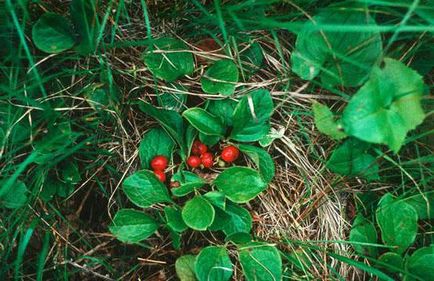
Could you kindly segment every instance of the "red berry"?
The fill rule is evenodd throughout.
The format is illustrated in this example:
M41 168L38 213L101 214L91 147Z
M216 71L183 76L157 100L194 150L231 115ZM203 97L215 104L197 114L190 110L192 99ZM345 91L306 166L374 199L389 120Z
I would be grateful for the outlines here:
M222 150L221 157L222 159L227 162L230 163L236 160L239 156L239 149L234 146L231 145L226 147Z
M213 157L212 153L207 152L203 154L202 153L201 159L202 163L205 168L211 168L213 165L214 164Z
M156 156L152 159L151 164L152 169L157 170L158 170L162 171L167 168L168 164L168 160L165 156L159 155L157 156Z
M197 156L191 156L187 159L187 163L190 167L195 168L199 167L201 164L201 159Z
M201 150L200 152L199 146L203 144L198 140L195 140L192 146L192 147L191 151L193 155L194 155L200 156L201 154Z
M205 144L202 143L197 146L198 150L200 152L200 156L201 155L207 152L208 148Z
M164 172L160 170L154 170L154 173L159 180L164 183L166 180L166 176Z

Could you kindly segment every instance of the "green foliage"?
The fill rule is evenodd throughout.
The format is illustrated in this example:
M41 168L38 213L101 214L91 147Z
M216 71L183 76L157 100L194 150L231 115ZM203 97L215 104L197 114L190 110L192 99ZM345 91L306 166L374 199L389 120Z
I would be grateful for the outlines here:
M251 243L240 247L239 252L239 258L246 280L251 281L256 280L260 281L277 280L282 280L282 261L279 253L277 249L273 246L267 244L261 243L255 242L257 243Z
M378 253L376 247L367 245L357 244L358 243L373 244L377 244L377 233L374 224L363 216L359 214L355 219L352 226L350 233L349 240L356 243L352 245L359 255L366 256L376 257Z
M268 184L273 178L275 173L275 169L274 162L270 155L264 150L255 146L243 144L239 144L239 149L249 157L255 164L263 178Z
M434 191L429 191L431 192L420 193L416 195L410 196L404 200L415 209L418 215L419 219L430 219L434 218Z
M242 65L242 70L246 77L247 78L255 73L260 70L260 69L263 64L264 58L263 51L260 44L258 42L254 42L249 45L250 46L240 53L240 58Z
M230 96L234 93L236 84L238 81L239 75L237 67L231 60L224 59L226 60L220 60L216 62L210 67L207 70L204 75L201 79L202 90L206 93L213 94L221 94L226 96Z
M187 171L180 171L172 176L172 181L177 181L180 185L179 187L173 188L171 190L172 194L178 197L182 197L187 195L194 191L195 189L200 188L205 185L205 181L202 178L195 174L191 172Z
M33 27L32 32L32 38L34 43L38 49L47 53L59 53L69 49L73 47L76 42L73 33L71 23L67 19L60 15L52 13L47 13L42 15Z
M228 98L227 99L219 100L210 100L208 104L207 111L214 115L215 116L221 119L221 122L227 127L232 126L232 119L233 113L237 104L238 103L233 100Z
M225 170L215 179L214 183L220 191L224 193L227 197L227 198L235 203L245 203L253 199L259 194L267 188L267 184L258 172L250 168L246 167L232 167Z
M387 265L388 266L382 265L379 266L382 267L389 271L395 272L398 271L394 268L401 269L403 265L403 261L402 257L398 254L393 252L387 252L383 254L378 258L378 261Z
M231 202L227 202L225 210L220 210L218 211L220 215L218 218L220 220L219 223L221 226L221 230L228 236L237 233L250 233L252 226L252 219L250 213L244 208L238 205Z
M172 229L175 231L179 232L183 232L184 231L188 228L183 219L182 216L181 210L178 209L174 207L166 206L164 209L165 216L167 225Z
M217 136L223 136L225 132L225 129L219 118L209 113L203 109L195 107L196 108L191 108L183 112L183 116L190 122L190 124L200 132L206 135Z
M162 155L170 159L172 154L173 149L175 144L171 137L167 134L165 130L161 128L153 128L146 132L143 137L140 143L139 150L139 155L141 162L142 167L146 169L150 168L150 163L153 158L157 155Z
M196 281L195 273L194 269L196 258L195 256L191 255L186 255L179 257L176 261L175 265L176 273L180 281Z
M195 230L203 231L207 229L212 223L214 219L215 215L215 211L211 204L204 198L199 196L195 196L195 197L187 202L182 210L182 217L186 225Z
M313 113L314 113L315 125L320 132L327 135L335 140L339 140L348 136L343 131L342 124L336 121L334 115L329 108L325 105L315 102L312 107Z
M434 280L434 245L430 245L432 246L420 248L414 252L411 256L406 259L405 267L410 273L415 275L422 280L430 281ZM415 278L408 277L404 280L415 280Z
M70 7L70 11L72 22L74 23L75 29L79 35L79 42L76 49L80 54L86 55L92 53L96 50L97 39L100 26L99 23L97 13L97 7L96 7L98 0L72 0Z
M146 239L150 236L156 231L158 227L158 223L147 215L139 211L134 210L130 209L122 209L117 212L109 229L120 241L128 243L136 243Z
M165 37L154 40L144 53L144 60L151 73L160 79L170 82L174 81L186 75L193 73L194 69L194 63L192 53L187 52L188 48L186 44L177 39Z
M380 33L373 28L369 31L362 31L356 30L358 26L370 25L375 27L375 22L370 15L368 10L360 6L356 6L348 8L343 8L336 5L323 10L317 15L307 22L299 33L295 45L295 49L291 56L292 70L303 79L307 80L311 80L319 75L323 84L332 87L338 85L353 87L362 84L368 76L372 68L378 61L382 54L382 43ZM344 26L354 26L353 30L345 31L340 28L330 29L322 28L327 25Z
M136 172L125 179L123 183L123 190L131 202L133 202L136 206L140 207L145 208L157 203L172 202L166 187L156 177L153 172L146 170L143 170Z
M225 248L219 247L210 246L203 249L196 258L195 269L196 275L199 281L223 281L230 280L233 271L232 267L233 267L229 256Z
M1 190L1 187L5 187L4 186L5 181L0 182L0 190L2 191L0 197L0 207L3 207L12 209L16 209L21 207L25 205L28 199L27 195L28 191L28 190L25 184L21 181L18 180L13 183L13 185L6 191Z

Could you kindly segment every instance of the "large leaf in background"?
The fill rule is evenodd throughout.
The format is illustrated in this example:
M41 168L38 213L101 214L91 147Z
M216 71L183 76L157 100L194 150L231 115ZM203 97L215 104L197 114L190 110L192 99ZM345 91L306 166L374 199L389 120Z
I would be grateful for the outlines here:
M212 225L215 215L215 211L211 204L207 200L200 196L197 196L187 202L182 210L182 217L186 225L195 230L202 231L206 230L208 226Z
M32 28L32 38L34 43L38 49L47 53L59 53L63 51L67 50L73 47L75 43L75 39L71 24L68 20L60 15L53 13L47 13L42 15Z
M153 158L158 155L163 155L169 159L171 158L172 152L175 144L171 137L167 134L165 130L161 128L153 128L146 132L142 139L140 143L139 150L139 155L141 162L142 167L146 169L150 167L150 163Z
M345 130L347 134L368 142L388 145L396 154L403 144L408 131L414 129L417 125L421 124L425 116L421 104L421 100L424 88L422 77L416 72L397 60L385 58L385 68L375 68L369 80L365 84L351 99L344 111L342 119Z
M174 196L181 197L189 194L194 191L194 190L203 186L206 184L205 180L196 174L188 171L179 171L172 176L171 181L173 182L177 182L179 183L179 187L174 187L170 190Z
M320 132L327 135L335 140L339 140L347 137L346 133L343 130L342 126L339 122L335 120L335 117L331 110L325 105L321 104L317 102L314 102L312 108L314 116L315 125Z
M185 255L178 258L175 263L175 267L176 273L180 281L196 281L194 267L196 259L196 256L190 255Z
M196 275L199 281L225 281L230 280L233 272L233 266L230 259L226 249L222 247L209 246L201 250L199 254L196 258L195 269Z
M160 38L153 41L150 47L148 47L144 54L144 60L149 70L158 78L170 82L182 77L182 76L191 74L194 70L194 66L193 55L188 50L188 46L180 40L172 38Z
M236 84L238 81L239 75L238 70L236 64L230 60L224 59L226 60L220 60L216 62L211 66L207 70L201 79L202 88L205 93L214 94L220 94L228 96L232 95L234 92Z
M411 205L417 212L418 214L418 218L424 220L429 219L433 219L434 217L434 191L430 191L428 192L422 193L410 196L402 200Z
M176 141L179 145L184 155L187 155L188 150L185 141L184 137L185 129L184 122L182 116L178 112L171 110L159 109L155 107L148 103L142 102L139 104L139 108L145 113L149 115L158 121L161 126L165 128L167 132L171 135L172 139Z
M379 178L378 171L379 167L374 156L368 153L369 144L366 143L353 138L350 138L334 150L326 165L330 170L341 175L352 176L360 176L370 180L374 180Z
M168 192L166 186L157 179L153 172L146 170L141 170L131 175L124 180L123 184L123 188L124 192L130 200L132 202L139 207L145 208L157 203L172 202Z
M280 254L278 250L274 246L263 243L257 242L253 242L249 244L239 248L239 258L242 268L245 277L247 281L266 281L275 280L277 281L282 279L282 262Z
M220 118L224 126L227 127L232 126L232 119L233 113L237 104L237 102L231 99L227 98L226 99L220 100L209 100L207 108L207 111L216 116Z
M16 209L21 207L24 206L27 201L28 197L27 196L28 191L26 185L22 182L18 180L6 191L6 193L1 195L0 198L0 207L3 207L11 209ZM1 181L3 182L0 182L0 190L3 185L5 181Z
M349 238L350 242L356 242L352 246L359 255L366 256L376 257L378 255L378 251L375 246L371 246L358 244L359 243L373 244L377 244L377 233L374 224L363 216L359 214L354 221L351 229Z
M403 263L403 258L399 254L392 252L387 252L378 257L378 261L387 265L379 264L377 265L382 268L383 268L388 271L393 272L397 272L401 269L402 271Z
M116 214L111 225L109 227L110 232L112 232L116 237L119 240L126 243L136 243L146 239L150 236L156 231L158 227L158 223L153 219L147 215L142 212L136 210L130 209L120 209Z
M269 91L263 89L259 89L249 93L249 94L243 97L236 107L233 114L233 129L229 138L243 142L251 142L259 140L269 133L270 126L269 121L274 107L271 95Z
M239 149L250 158L254 162L260 173L266 182L270 182L273 178L275 173L275 169L274 162L271 156L264 150L255 146L250 145L240 144Z
M407 258L405 266L408 271L412 274L420 278L420 280L430 281L434 281L434 245L430 245L432 246L420 248L414 252L411 256ZM416 278L407 277L403 280L416 280Z
M98 0L72 0L70 8L70 12L71 18L75 28L79 35L79 43L75 50L84 55L94 52L96 48L97 40L99 29L99 24L97 16L97 12L96 8Z
M206 135L217 136L223 136L225 132L225 128L219 118L209 113L203 109L197 107L193 107L183 112L183 116L188 120L190 124L194 127L200 132Z
M236 203L245 203L256 197L259 194L267 188L267 184L258 172L250 168L246 167L232 167L225 170L217 176L214 182L218 189L226 195L228 199Z
M347 86L357 86L363 83L382 54L382 44L380 32L375 30L375 22L371 17L365 8L358 6L351 8L344 8L337 6L325 9L306 23L298 35L296 42L295 49L291 56L292 66L292 70L303 79L307 80L311 80L319 75L323 84L330 86L340 85ZM357 26L365 26L368 25L374 27L369 31L363 31L358 30ZM351 29L342 30L347 26L353 27Z
M382 198L379 203L376 213L376 219L381 231L382 239L385 245L391 246L395 247L390 250L399 253L403 253L415 240L417 233L418 223L417 225L418 218L416 210L409 204L402 200L394 199L390 193L386 193Z

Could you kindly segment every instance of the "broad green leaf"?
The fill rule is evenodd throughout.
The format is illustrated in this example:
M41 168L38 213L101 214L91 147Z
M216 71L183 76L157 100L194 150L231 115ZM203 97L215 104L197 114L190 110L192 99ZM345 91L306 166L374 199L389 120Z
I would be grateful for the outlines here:
M237 104L237 102L231 99L227 98L226 99L218 100L209 100L208 102L207 111L209 112L215 116L220 118L225 127L233 126L232 125L232 121L233 113Z
M344 111L342 119L345 130L347 134L368 142L388 145L397 154L404 142L407 133L423 122L425 115L421 106L421 99L423 92L423 81L420 75L400 62L392 59L384 59L385 65L384 69L375 68L369 80L351 99Z
M195 230L203 231L207 229L207 227L211 225L214 219L215 215L215 211L211 204L207 200L199 196L197 196L187 202L184 207L182 211L182 217L186 225Z
M172 177L171 181L173 182L177 182L181 185L179 187L173 188L171 190L172 194L178 197L181 197L189 194L195 190L195 189L200 188L206 184L205 180L193 173L188 171L180 171L175 174Z
M243 142L251 142L259 140L265 136L269 131L270 127L269 120L272 114L274 106L270 92L266 90L260 89L251 92L247 95L243 97L236 107L233 114L233 129L229 138Z
M84 55L95 52L97 41L98 34L100 26L98 20L96 7L97 1L93 0L72 0L70 8L70 12L71 18L75 28L79 35L79 43L76 48L78 52Z
M229 241L235 244L240 245L246 244L252 242L252 238L250 234L245 232L237 232L226 236L225 241L225 242L229 242Z
M194 265L195 267L196 256L190 255L185 255L178 258L175 263L175 268L177 276L180 280L181 281L195 281L197 280L195 274Z
M267 184L262 178L258 172L250 168L246 167L232 167L225 170L215 179L214 183L220 191L226 195L228 199L236 203L245 203L256 197L259 194L267 188Z
M315 124L318 130L322 133L327 135L335 140L339 140L347 137L346 133L344 132L341 124L335 120L334 115L330 109L325 105L315 102L312 107L313 112L314 114Z
M274 162L271 156L264 150L260 148L250 145L240 144L239 149L250 158L252 159L265 181L268 183L273 179L275 173L275 169Z
M252 226L252 218L249 212L244 208L238 205L228 201L226 207L224 211L225 214L224 219L223 231L227 236L236 233L242 232L246 233L250 233Z
M60 15L53 13L44 13L35 24L32 29L32 38L34 43L38 49L47 53L59 53L63 51L67 50L73 47L75 43L75 39L71 24L67 19Z
M417 223L418 219L416 210L410 205L402 200L394 199L390 193L386 193L382 198L379 203L376 213L376 219L381 231L381 236L385 245L391 246L395 247L390 250L399 253L403 253L408 247L412 245L416 238L418 225Z
M182 236L181 233L178 232L170 228L172 227L168 226L167 227L168 231L169 229L169 234L172 241L172 245L174 249L179 250L181 249L182 242L181 240Z
M199 281L225 281L230 280L233 272L233 266L230 259L226 249L222 247L209 246L201 250L199 254L196 258L195 269L196 275Z
M182 219L181 210L177 209L178 208L166 206L164 209L165 216L167 224L170 228L178 232L182 232L186 230L187 226Z
M120 209L116 214L111 225L109 227L110 232L114 234L118 240L127 243L136 243L146 239L152 235L158 228L158 223L153 219L147 215L142 212L136 210L130 209Z
M188 46L180 40L172 38L160 38L153 41L150 47L148 47L144 54L144 60L151 73L160 79L170 82L174 81L186 75L193 73L194 67L193 55L188 50Z
M245 79L247 79L261 68L264 58L262 49L260 44L256 42L253 42L250 46L240 53L240 57L242 68L242 70L245 76Z
M175 91L171 92L168 92L162 93L157 96L157 100L160 106L165 109L169 110L173 110L179 112L183 110L185 106L185 104L187 100L188 95L183 93L179 93ZM174 85L173 87L179 90L184 91L186 90L183 86L179 85Z
M379 167L374 156L368 153L369 144L363 142L353 138L350 138L334 150L330 158L326 164L330 170L341 175L354 176L360 176L370 180L379 179L378 171Z
M183 112L183 116L188 120L190 124L194 127L200 132L207 135L216 136L223 136L225 133L225 129L222 123L219 118L209 113L203 109L196 107L187 110Z
M273 280L278 281L282 279L282 262L280 254L278 250L274 246L258 242L253 242L245 246L239 247L239 260L241 264L244 275L247 281L269 281Z
M430 281L434 281L434 245L430 245L432 246L420 248L413 253L406 261L406 268L411 274L415 275L421 279L419 280ZM416 280L416 278L409 278L409 277L404 280Z
M207 70L201 79L202 90L206 93L213 94L221 94L226 96L230 96L234 93L236 84L238 81L239 75L237 67L235 63L230 60L224 59L216 62L211 66Z
M77 163L73 160L67 162L67 164L62 165L61 170L61 180L65 183L74 185L80 182L81 181L81 177Z
M166 132L163 128L152 128L144 134L139 146L139 157L141 162L141 166L146 169L150 168L150 163L153 158L158 155L162 155L170 159L174 148L174 142L170 136Z
M199 140L206 145L210 146L214 146L215 145L220 141L222 137L220 136L211 135L207 135L201 132L199 132Z
M52 177L48 176L43 183L41 193L40 191L39 196L43 201L47 202L51 200L57 193L58 188L62 183L54 177Z
M325 9L306 23L298 35L295 45L295 49L291 55L292 70L303 79L307 80L311 80L319 75L323 84L331 87L336 85L351 86L358 86L364 82L382 54L382 46L381 35L379 31L375 30L375 22L371 17L366 9L361 7L348 8L348 4L345 9L338 6ZM365 26L368 25L374 27L369 31L363 31L357 30L357 26ZM353 30L341 30L341 26L354 26ZM323 26L335 26L337 27L333 29L324 29Z
M429 219L433 219L434 217L434 191L429 191L431 192L426 192L422 194L419 194L411 196L402 200L409 204L416 210L418 214L418 218L424 220Z
M185 129L184 122L182 116L178 112L171 110L159 109L155 107L150 104L143 102L139 104L139 108L145 113L156 119L159 123L179 145L185 157L188 151L187 146L184 139L185 135Z
M359 214L354 221L351 229L349 238L350 242L355 242L355 244L352 244L353 247L358 254L362 256L368 256L375 257L378 255L378 251L375 246L371 246L358 244L359 243L373 244L377 244L377 233L374 224L363 216Z
M212 191L205 193L204 196L210 203L219 208L225 211L226 205L225 195L222 193L218 191Z
M28 191L28 190L24 182L17 180L16 181L8 191L0 197L0 207L3 207L11 209L16 209L21 207L25 205L28 199L27 195ZM5 181L1 181L3 182L0 182L0 187L2 187Z
M383 254L378 258L379 263L380 262L386 264L386 265L379 264L378 266L387 270L387 271L394 272L398 272L403 266L403 258L399 254L392 252L387 252Z
M131 175L124 180L123 184L123 188L124 192L130 200L132 202L139 207L146 208L152 205L157 203L172 202L165 185L159 181L152 171L146 170L141 170Z

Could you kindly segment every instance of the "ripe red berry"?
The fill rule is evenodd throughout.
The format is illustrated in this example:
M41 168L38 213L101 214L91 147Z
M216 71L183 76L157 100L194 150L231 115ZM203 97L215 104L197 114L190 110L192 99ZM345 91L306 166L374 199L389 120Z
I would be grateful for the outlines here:
M197 147L200 154L201 155L207 152L208 148L205 144L201 143L197 146Z
M236 160L239 156L239 149L234 146L231 145L226 147L222 150L221 157L222 159L227 162L230 163Z
M154 173L159 180L164 183L166 180L166 176L164 172L160 170L154 170Z
M187 163L190 167L195 168L199 167L201 164L201 159L197 156L191 156L187 159Z
M165 156L159 155L153 158L151 162L151 166L153 170L158 170L162 171L167 168L168 164L168 160Z
M201 150L200 152L199 146L203 144L198 140L195 140L192 146L192 147L191 151L193 155L194 155L200 156L201 154Z
M214 164L213 157L212 153L207 152L203 154L202 153L201 159L202 163L205 168L211 168L213 165Z

